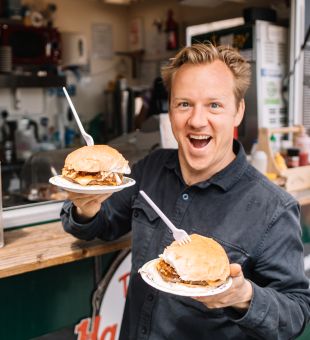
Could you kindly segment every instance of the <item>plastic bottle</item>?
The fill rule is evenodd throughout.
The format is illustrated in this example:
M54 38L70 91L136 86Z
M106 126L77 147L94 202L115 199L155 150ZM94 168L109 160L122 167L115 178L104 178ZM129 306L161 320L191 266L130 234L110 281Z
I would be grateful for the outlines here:
M297 148L291 148L287 149L287 166L290 168L298 167L299 165L299 149Z
M264 151L260 150L256 150L253 155L251 162L252 166L253 166L259 171L264 174L266 174L267 170L267 155Z
M292 140L287 139L283 139L281 140L280 151L281 155L286 159L287 155L287 149L291 148L293 147L293 143Z
M309 164L310 144L310 138L305 131L303 131L296 137L295 141L295 145L299 150L299 166L303 166Z
M75 138L77 134L75 130L76 123L75 123L73 114L70 108L68 108L67 115L67 125L65 128L65 146L68 147L72 147L74 146Z
M275 163L276 163L279 170L282 171L287 169L287 167L284 157L278 152L277 152L274 157Z
M37 151L37 142L35 138L34 133L32 129L29 124L29 120L24 118L22 118L18 123L18 127L15 133L16 147L17 158L21 160L25 160L30 157L33 152L33 151Z
M277 140L274 134L272 134L270 138L270 143L271 149L273 153L274 154L275 154L279 151L278 149Z
M49 121L48 117L41 117L40 122L40 124L42 128L41 142L47 142L49 141L49 137L48 128Z
M178 48L178 25L176 21L174 20L173 16L173 12L170 8L167 13L167 17L165 30L167 35L167 39L166 48L168 50L174 50Z
M3 151L2 154L3 159L5 163L11 163L14 159L14 139L12 135L10 127L7 120L8 114L9 113L5 110L1 113L3 121L1 128L2 142Z

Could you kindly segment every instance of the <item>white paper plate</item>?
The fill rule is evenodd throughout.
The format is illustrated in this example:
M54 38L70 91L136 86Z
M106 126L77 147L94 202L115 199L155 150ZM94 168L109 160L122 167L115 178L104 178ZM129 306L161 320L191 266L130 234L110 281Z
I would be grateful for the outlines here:
M228 289L232 285L232 280L230 276L227 282L216 288L210 287L195 287L185 286L181 284L177 283L167 282L163 280L156 268L156 264L160 259L155 259L146 263L139 269L139 273L140 273L144 281L153 287L159 290L176 295L185 296L189 296L193 297L198 296L209 296L218 294L223 292Z
M69 181L64 178L60 175L52 177L49 180L50 183L63 189L69 191L77 193L94 194L100 194L111 193L119 191L123 189L131 186L135 184L135 180L132 179L127 177L123 177L123 184L116 186L106 186L108 185L102 186L97 185L83 186Z

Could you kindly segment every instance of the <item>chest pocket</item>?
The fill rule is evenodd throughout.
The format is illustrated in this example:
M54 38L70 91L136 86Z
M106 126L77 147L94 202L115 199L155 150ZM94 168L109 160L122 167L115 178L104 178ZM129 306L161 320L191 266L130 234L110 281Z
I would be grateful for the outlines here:
M249 256L244 250L239 247L229 244L225 243L221 243L224 248L227 254L230 263L237 263L241 265L242 266L246 263L249 258Z
M148 203L143 200L144 199L139 197L134 200L132 208L133 208L133 220L138 220L140 224L141 223L148 225L152 228L154 227L154 221L159 219L159 217L157 214L151 207Z
M148 203L143 201L142 202L143 198L137 197L133 203L132 224L132 255L133 269L136 270L140 268L143 264L149 260L158 256L157 250L158 244L157 239L159 235L161 227L159 228L160 223L160 219L156 212L147 204Z
M222 245L226 252L230 263L237 263L241 265L242 269L244 272L245 276L249 269L250 261L250 255L243 249L239 246L232 243L227 240L221 240L215 237L213 237L214 239Z

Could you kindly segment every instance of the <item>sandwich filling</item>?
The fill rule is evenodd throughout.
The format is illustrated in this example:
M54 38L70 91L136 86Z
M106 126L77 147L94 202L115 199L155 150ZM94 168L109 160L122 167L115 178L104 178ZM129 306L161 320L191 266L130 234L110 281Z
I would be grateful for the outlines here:
M65 167L62 171L62 176L67 179L71 181L79 184L84 186L89 185L109 185L114 186L121 185L123 181L123 174L115 172L107 171L94 172L76 171L72 169L68 169Z
M156 267L161 276L165 281L170 282L181 283L189 285L209 286L213 287L217 287L223 284L227 280L206 280L200 281L186 280L182 280L173 267L167 263L162 259L160 259L157 263Z

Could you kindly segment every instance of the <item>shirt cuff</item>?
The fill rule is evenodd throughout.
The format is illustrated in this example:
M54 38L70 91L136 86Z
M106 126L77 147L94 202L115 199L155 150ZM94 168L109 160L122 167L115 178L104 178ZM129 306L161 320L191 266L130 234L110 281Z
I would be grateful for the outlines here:
M250 281L252 285L253 291L252 299L249 306L248 310L243 313L233 308L229 308L225 309L225 314L234 322L246 328L254 328L261 324L265 318L267 312L269 308L270 298L267 291Z

